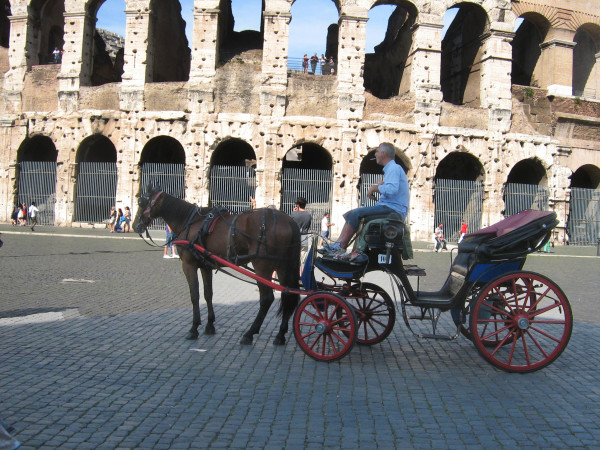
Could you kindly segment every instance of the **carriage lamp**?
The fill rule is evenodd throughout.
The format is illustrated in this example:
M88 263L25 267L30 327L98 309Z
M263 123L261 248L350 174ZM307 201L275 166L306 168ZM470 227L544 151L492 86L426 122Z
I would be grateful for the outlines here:
M393 225L389 224L391 225L386 226L383 232L386 239L391 241L392 240L396 239L399 233L399 232L398 228Z

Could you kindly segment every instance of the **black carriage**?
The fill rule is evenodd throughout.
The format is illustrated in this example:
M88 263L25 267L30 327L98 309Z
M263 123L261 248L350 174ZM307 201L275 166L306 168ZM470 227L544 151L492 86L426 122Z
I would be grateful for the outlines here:
M416 266L403 264L402 254L408 251L404 225L398 216L372 218L362 226L356 245L360 255L367 255L354 261L317 255L314 245L305 265L302 280L308 294L297 307L293 319L294 335L303 351L316 360L332 361L344 357L355 345L371 345L382 341L390 334L395 323L397 303L408 327L419 337L453 339L461 334L472 340L479 353L493 365L510 372L531 372L542 368L553 362L564 350L571 335L573 319L568 299L556 284L543 275L522 270L527 255L540 249L548 242L552 230L558 223L555 213L527 210L466 236L460 244L446 280L440 290L432 292L413 287L409 277L424 275L424 271ZM392 280L394 300L383 288L362 279L370 271L384 271ZM457 332L451 335L439 335L436 325L442 313L450 313ZM431 333L414 332L410 324L416 321L428 321ZM326 276L318 282L314 275L315 266Z

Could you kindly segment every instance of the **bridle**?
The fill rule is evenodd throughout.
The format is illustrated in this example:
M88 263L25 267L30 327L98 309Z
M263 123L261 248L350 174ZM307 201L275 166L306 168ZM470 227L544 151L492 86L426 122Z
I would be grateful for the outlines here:
M140 216L140 222L144 227L146 237L143 236L143 231L138 233L141 238L149 245L155 247L164 247L164 245L160 245L155 243L152 238L149 232L149 227L154 219L150 213L155 204L159 197L163 192L162 190L158 189L157 190L148 194L148 197L140 196L139 204L143 201L146 205L146 207ZM143 220L147 216L149 220L147 226Z

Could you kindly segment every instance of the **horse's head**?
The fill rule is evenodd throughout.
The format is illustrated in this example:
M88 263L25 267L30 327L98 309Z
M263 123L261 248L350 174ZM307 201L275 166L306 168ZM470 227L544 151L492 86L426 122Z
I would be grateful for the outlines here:
M151 224L153 220L157 217L157 201L163 193L159 186L153 187L150 183L147 189L147 193L140 193L138 201L138 208L136 216L132 226L133 230L139 234L143 233Z

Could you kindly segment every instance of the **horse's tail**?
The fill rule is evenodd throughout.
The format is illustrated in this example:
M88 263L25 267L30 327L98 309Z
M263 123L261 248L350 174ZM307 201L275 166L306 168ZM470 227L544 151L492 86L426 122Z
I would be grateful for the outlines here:
M288 245L289 249L289 257L286 258L282 272L285 279L279 281L282 285L292 289L299 289L300 271L301 241L301 237L299 228L293 220L290 220L291 235L291 239ZM299 294L282 293L281 298L281 303L278 311L278 315L291 316L295 310L299 302Z

